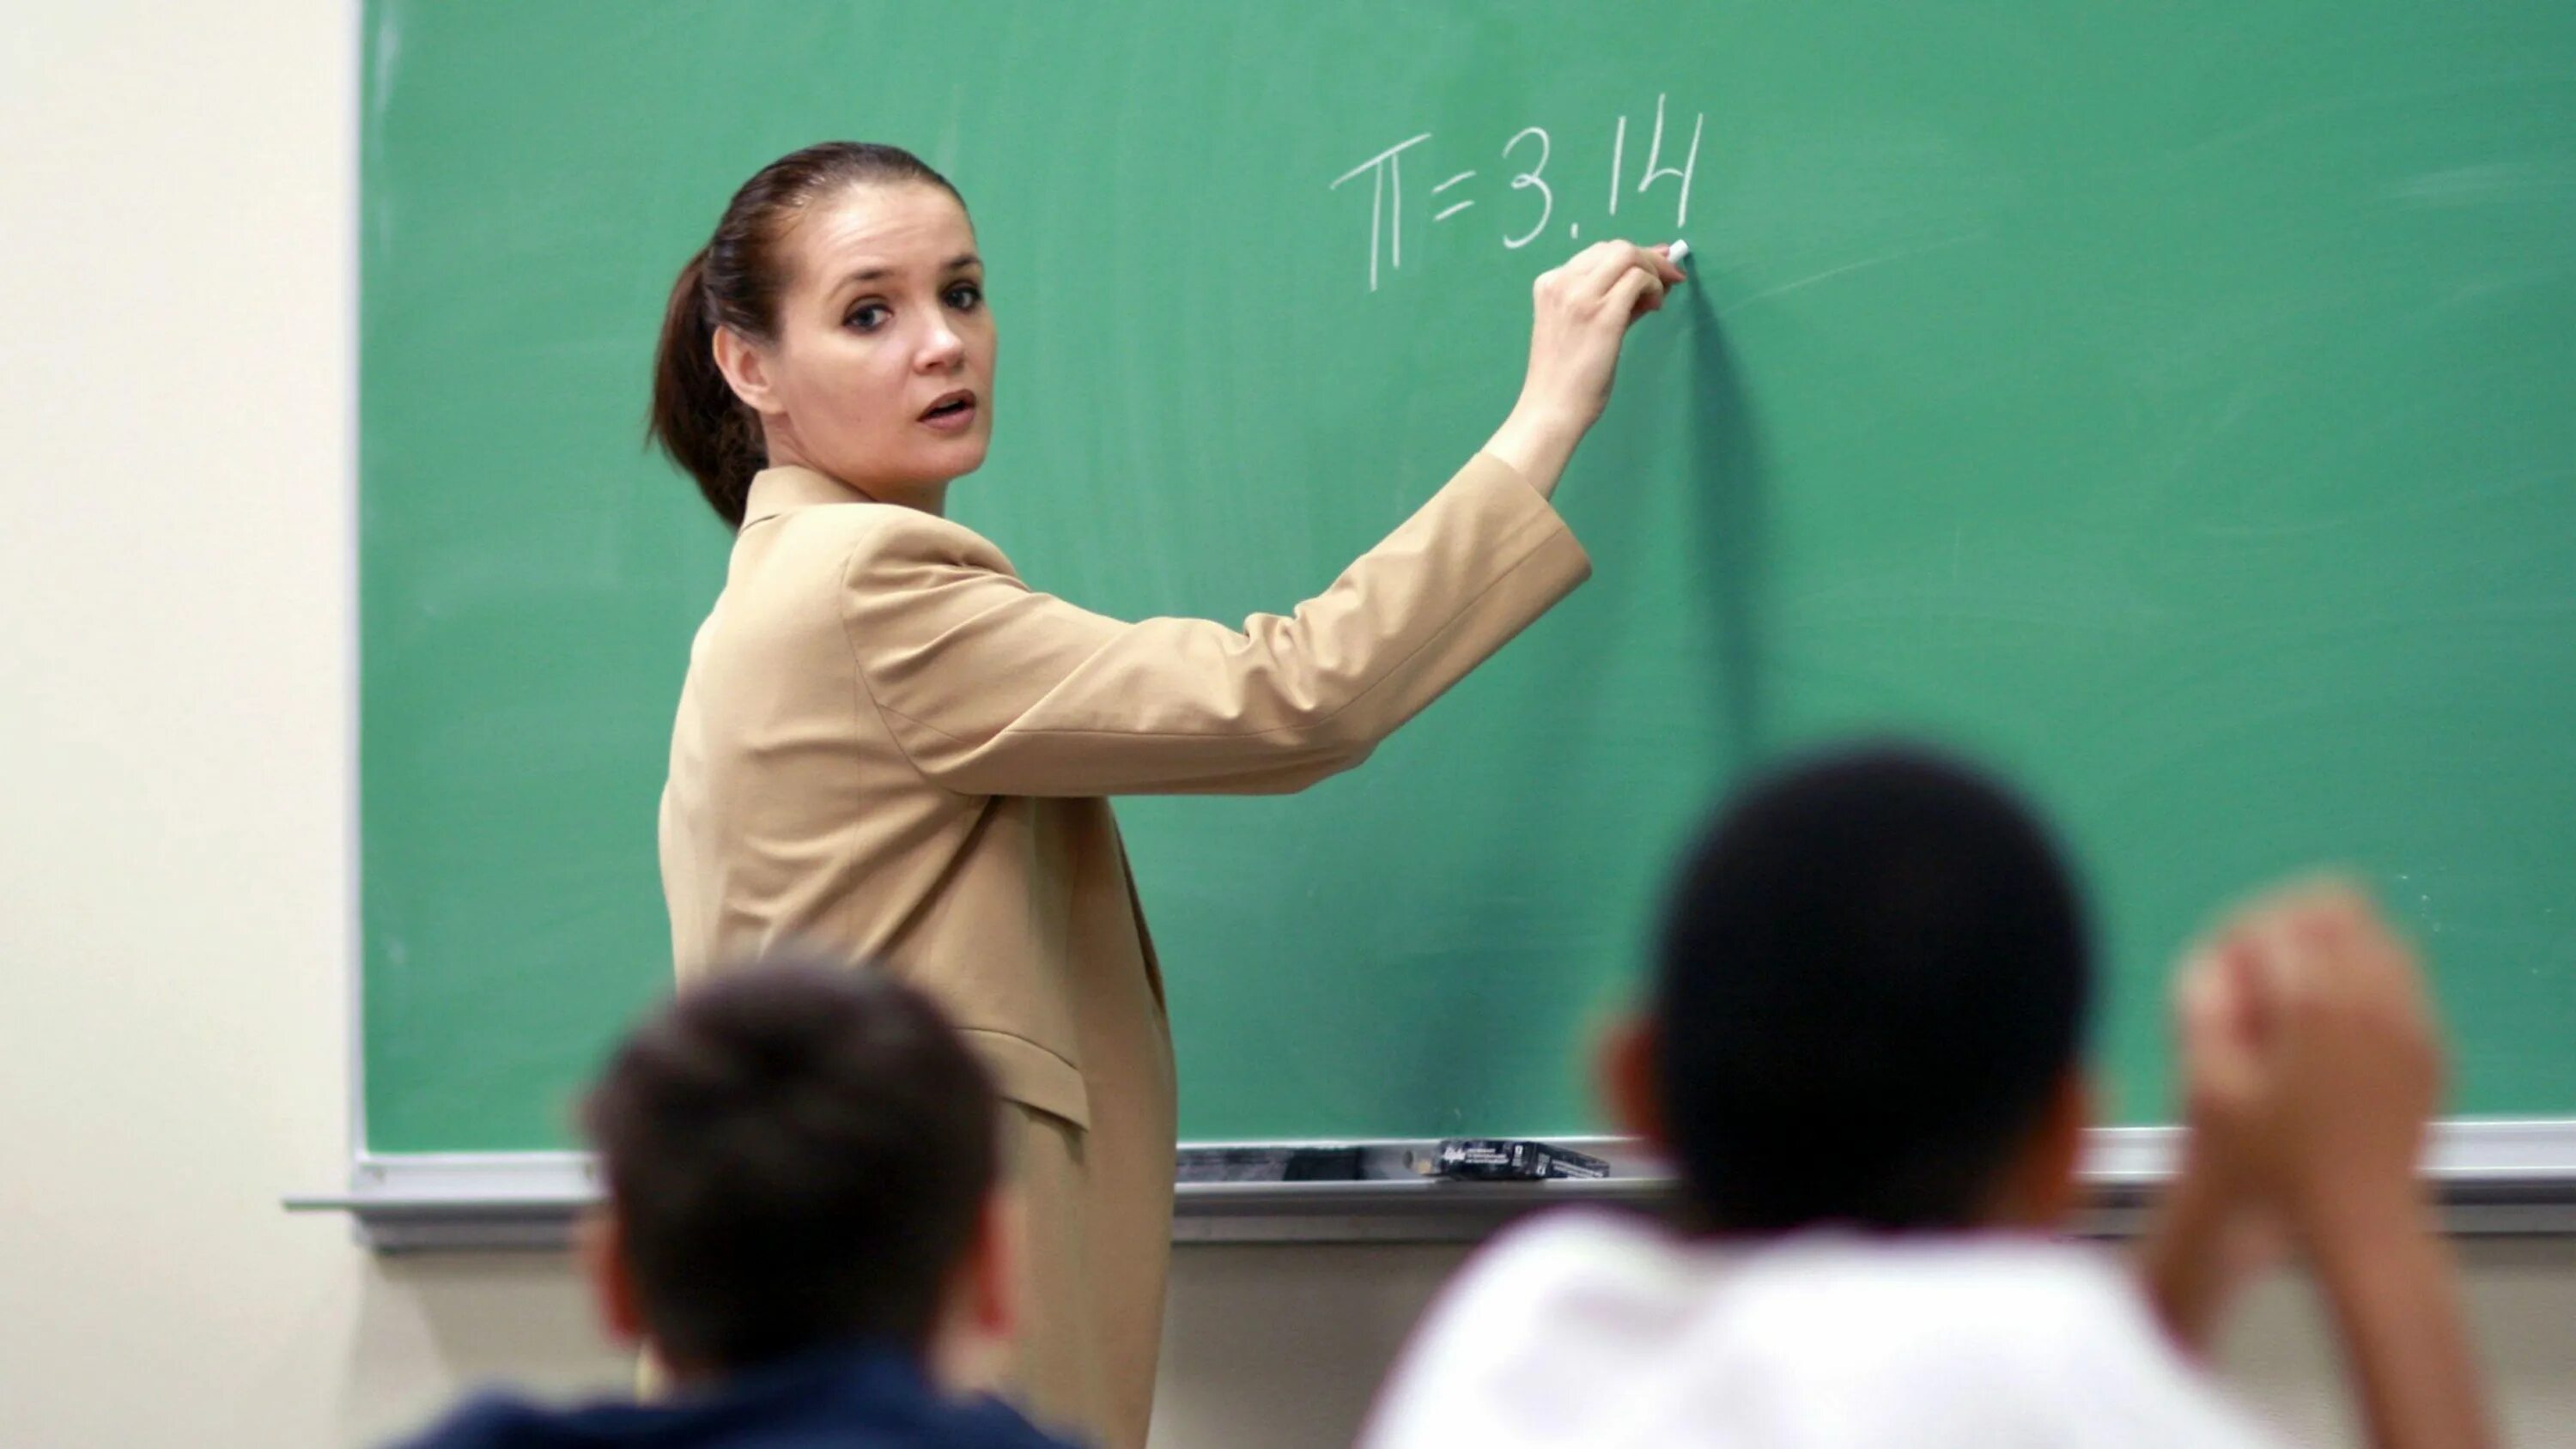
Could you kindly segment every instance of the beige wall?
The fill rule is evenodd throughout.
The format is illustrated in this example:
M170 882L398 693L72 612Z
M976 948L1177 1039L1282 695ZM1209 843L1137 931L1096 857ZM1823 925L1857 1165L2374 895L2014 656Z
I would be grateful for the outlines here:
M14 1446L176 1444L274 1449L366 1442L490 1375L567 1388L616 1382L562 1261L531 1256L372 1262L335 1219L289 1219L277 1198L340 1184L349 949L350 324L354 17L340 3L92 4L11 5L0 34L0 732L0 1306L0 1442ZM1179 1255L1160 1443L1179 1448L1330 1445L1345 1436L1385 1355L1456 1255L1436 1248L1190 1248ZM2475 1308L2523 1442L2576 1444L2576 1250L2565 1241L2480 1246L2472 1252ZM2315 1327L2286 1288L2259 1301L2233 1357L2261 1398L2306 1425L2329 1423L2334 1391Z

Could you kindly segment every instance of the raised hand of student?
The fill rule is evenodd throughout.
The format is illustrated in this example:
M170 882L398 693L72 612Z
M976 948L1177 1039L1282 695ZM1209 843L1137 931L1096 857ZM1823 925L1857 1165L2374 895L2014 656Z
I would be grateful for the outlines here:
M2312 1243L2393 1217L2412 1222L2422 1199L2416 1176L2426 1132L2440 1093L2443 1069L2431 1012L2413 954L2357 890L2331 884L2300 889L2253 913L2216 947L2233 972L2250 974L2253 988L2252 1039L2256 1089L2243 1150L2276 1186L2280 1207Z
M2253 1215L2273 1213L2309 1255L2324 1286L2377 1443L2388 1447L2483 1444L2489 1437L2447 1253L2416 1174L2444 1075L2436 1028L2414 954L2358 889L2327 881L2293 887L2261 900L2231 920L2185 968L2176 991L2190 1142L2176 1194L2178 1214L2199 1214L2203 1290L2220 1271L2208 1265L2229 1231ZM2178 1327L2196 1305L2185 1292Z
M2239 1289L2277 1262L2286 1244L2271 1173L2264 1160L2267 1135L2261 1121L2270 1091L2260 1029L2263 989L2250 952L2225 949L2231 935L2226 933L2186 960L2175 976L2173 1013L2186 1129L2178 1167L2142 1249L2144 1289L2176 1339L2193 1354L2208 1358L2223 1311Z

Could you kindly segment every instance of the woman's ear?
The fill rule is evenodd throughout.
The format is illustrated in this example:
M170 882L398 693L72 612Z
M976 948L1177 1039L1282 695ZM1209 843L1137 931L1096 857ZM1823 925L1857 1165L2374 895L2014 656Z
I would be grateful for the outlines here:
M719 326L714 331L713 348L716 364L737 398L757 413L769 415L778 411L766 357L761 347L729 326Z
M1658 1153L1668 1146L1661 1102L1657 1038L1650 1020L1631 1013L1618 1019L1603 1034L1595 1050L1596 1088L1616 1131L1642 1140Z

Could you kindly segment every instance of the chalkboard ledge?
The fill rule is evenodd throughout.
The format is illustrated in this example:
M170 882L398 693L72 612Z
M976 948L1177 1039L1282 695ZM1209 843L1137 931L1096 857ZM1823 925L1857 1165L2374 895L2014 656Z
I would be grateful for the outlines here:
M1382 1139L1307 1143L1184 1144L1176 1191L1174 1237L1177 1243L1340 1242L1474 1242L1534 1210L1575 1203L1612 1204L1653 1211L1670 1201L1671 1180L1662 1167L1625 1139L1569 1137L1548 1140L1610 1161L1608 1178L1530 1182L1428 1180L1407 1164L1435 1147L1431 1140ZM577 1215L598 1198L598 1181L589 1156L568 1151L482 1154L362 1154L343 1193L287 1198L290 1211L350 1213L362 1243L384 1253L563 1249ZM2449 1231L2463 1235L2576 1234L2576 1119L2469 1119L2438 1124L2427 1162ZM2107 1238L2134 1234L2171 1167L2179 1133L2163 1126L2098 1129L2088 1141L2084 1174L2090 1191L2079 1232ZM1326 1159L1349 1170L1338 1178L1286 1180Z

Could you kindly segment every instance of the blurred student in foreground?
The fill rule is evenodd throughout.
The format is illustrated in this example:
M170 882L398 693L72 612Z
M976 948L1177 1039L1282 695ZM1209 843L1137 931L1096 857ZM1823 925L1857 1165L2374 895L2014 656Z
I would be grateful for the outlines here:
M2414 960L2359 894L2333 883L2291 887L2242 911L2181 966L2175 998L2188 1143L2136 1276L2060 1234L2078 1205L2078 1155L2090 1111L2081 1053L2094 985L2088 933L2070 874L2042 827L2002 788L1940 758L1882 749L1830 756L1768 779L1724 813L1681 870L1646 1016L1604 1051L1605 1090L1623 1127L1659 1145L1681 1176L1682 1231L1600 1211L1549 1216L1504 1236L1443 1295L1391 1380L1363 1443L1373 1449L1437 1446L2253 1446L2277 1440L2214 1383L2203 1363L2225 1297L2250 1266L2243 1244L2285 1230L2322 1284L2374 1444L2455 1448L2489 1439L2449 1262L2415 1173L2441 1075L2434 1030Z
M469 1403L416 1443L413 1449L510 1449L725 1446L729 1449L1066 1449L998 1401L951 1396L940 1386L986 1375L1011 1330L1008 1216L997 1189L997 1103L980 1064L924 997L884 973L780 962L721 973L682 994L623 1044L585 1106L585 1123L609 1184L606 1209L586 1224L582 1255L607 1329L625 1344L650 1340L672 1380L667 1400L554 1409L499 1395Z

